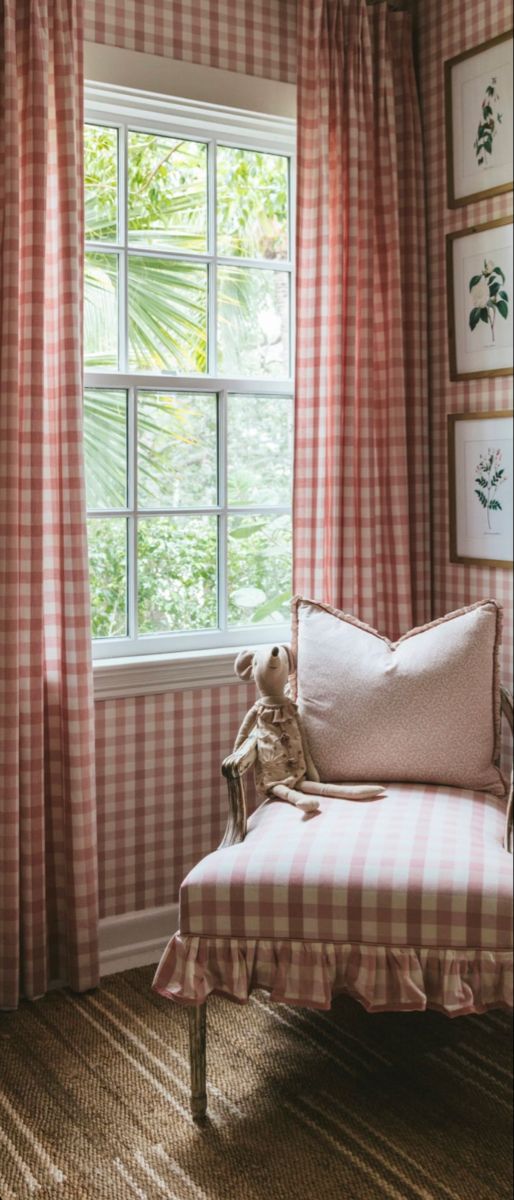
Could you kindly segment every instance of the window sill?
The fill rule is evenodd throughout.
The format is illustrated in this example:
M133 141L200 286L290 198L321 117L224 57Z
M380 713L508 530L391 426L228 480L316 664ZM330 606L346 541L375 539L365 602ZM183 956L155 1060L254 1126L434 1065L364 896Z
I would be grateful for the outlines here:
M234 662L240 647L201 650L180 653L124 658L96 660L93 665L94 697L96 701L160 693L202 687L217 687L238 682L234 669Z

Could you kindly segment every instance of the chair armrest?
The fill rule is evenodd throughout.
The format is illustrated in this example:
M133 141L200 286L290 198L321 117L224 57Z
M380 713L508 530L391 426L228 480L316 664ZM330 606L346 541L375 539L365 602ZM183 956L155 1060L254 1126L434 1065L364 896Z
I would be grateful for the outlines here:
M243 777L245 773L254 763L257 757L256 740L256 730L252 730L250 734L233 753L222 762L222 774L227 779L229 799L229 816L224 836L219 848L227 847L243 841L246 835L247 826L246 807L246 797Z
M250 734L232 754L226 757L222 764L222 774L228 779L234 779L239 778L254 764L257 754L256 744L257 736L256 730L252 730Z
M513 811L514 807L513 796L513 791L514 771L511 771L510 791L508 797L505 828L504 843L504 848L511 853L513 852ZM512 733L514 733L514 712L513 699L512 695L506 687L501 686L501 712L505 717Z

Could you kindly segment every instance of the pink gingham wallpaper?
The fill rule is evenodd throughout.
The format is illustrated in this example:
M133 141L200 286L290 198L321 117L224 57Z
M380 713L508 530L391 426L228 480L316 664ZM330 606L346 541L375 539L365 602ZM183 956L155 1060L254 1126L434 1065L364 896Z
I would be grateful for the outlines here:
M96 737L100 911L102 918L174 902L183 877L200 858L218 846L228 815L226 782L221 775L221 760L230 752L241 721L255 699L255 687L237 682L214 688L206 687L138 697L101 701L96 704Z
M449 526L447 474L447 414L454 412L508 409L512 407L512 379L508 377L452 383L449 377L448 344L446 319L445 242L446 233L513 213L512 193L471 204L452 210L447 208L444 142L444 61L509 29L513 24L511 0L430 0L419 5L420 86L426 162L428 220L428 287L430 331L430 376L432 415L432 496L434 548L434 617L485 597L495 598L505 606L505 616L501 665L502 681L512 687L512 571L454 565L449 562L448 530Z
M86 40L281 81L294 82L296 70L296 0L143 0L84 0L84 23Z

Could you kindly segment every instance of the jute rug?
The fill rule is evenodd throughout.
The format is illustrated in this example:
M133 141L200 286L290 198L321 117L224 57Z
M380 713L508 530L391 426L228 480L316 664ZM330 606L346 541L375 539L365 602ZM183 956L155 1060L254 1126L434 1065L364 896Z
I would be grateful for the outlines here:
M340 999L328 1015L271 1004L263 993L256 993L246 1008L213 998L208 1013L209 1122L202 1131L194 1126L188 1112L188 1050L186 1013L150 992L151 967L104 979L102 989L81 998L61 990L0 1019L0 1200L376 1200L511 1200L510 1021L502 1012L450 1021L436 1014L368 1015L351 1000Z

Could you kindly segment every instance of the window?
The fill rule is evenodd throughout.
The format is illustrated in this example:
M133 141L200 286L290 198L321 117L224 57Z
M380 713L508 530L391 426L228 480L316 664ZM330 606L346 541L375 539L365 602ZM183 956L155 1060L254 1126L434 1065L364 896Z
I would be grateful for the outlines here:
M291 591L292 332L292 142L290 122L168 101L92 86L86 111L85 142L86 212L85 285L85 445L93 635L97 657L235 644L284 637Z

